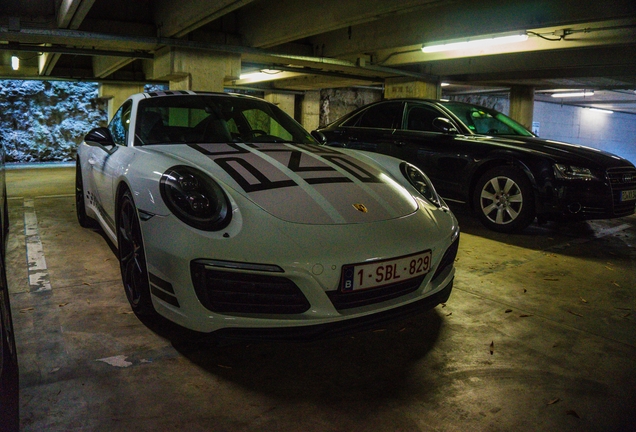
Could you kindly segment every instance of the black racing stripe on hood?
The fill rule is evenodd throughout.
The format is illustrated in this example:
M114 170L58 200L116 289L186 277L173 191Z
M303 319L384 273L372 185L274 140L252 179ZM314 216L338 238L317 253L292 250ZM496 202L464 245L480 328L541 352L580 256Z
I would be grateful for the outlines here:
M266 211L283 220L300 223L353 223L386 220L411 214L418 208L417 202L395 182L384 178L383 171L351 155L333 148L313 145L296 145L285 143L250 144L235 143L193 144L188 147L202 155L218 168L210 167L247 198ZM368 212L362 212L359 208L365 208Z
M334 168L327 165L327 161L337 166L359 181L365 183L381 183L382 181L367 168L365 164L333 148L310 145L295 145L287 144L283 147L260 148L254 145L244 145L260 153L269 154L283 153L290 155L287 168L300 176L309 184L352 183L354 180L341 174ZM192 144L188 146L209 157L227 173L242 187L245 192L250 192L298 185L293 180L275 181L270 180L254 166L239 156L252 153L249 149L233 143L223 145L224 149L217 152L211 151L199 144ZM316 159L323 162L323 166L315 166L303 165L303 156L307 157L304 152L312 153ZM234 168L233 164L239 165L258 180L259 184L252 184ZM302 176L309 173L322 173L325 175L316 177ZM228 146L232 150L227 150Z

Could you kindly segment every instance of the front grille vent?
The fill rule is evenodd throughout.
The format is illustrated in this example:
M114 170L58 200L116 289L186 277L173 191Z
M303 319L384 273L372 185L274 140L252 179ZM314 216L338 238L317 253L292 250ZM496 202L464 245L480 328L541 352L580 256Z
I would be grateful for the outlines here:
M627 216L633 214L635 210L636 204L636 200L626 201L621 201L622 191L623 191L636 189L636 168L631 167L609 168L606 174L611 186L615 216Z
M298 314L307 311L311 305L294 282L282 276L259 275L215 270L207 268L204 264L193 262L191 266L192 281L198 298L205 307L213 312L226 313L286 314Z
M327 294L335 308L339 310L363 306L381 302L396 298L412 292L419 288L425 277L425 275L402 282L393 284L379 288L375 288L348 292L332 291Z

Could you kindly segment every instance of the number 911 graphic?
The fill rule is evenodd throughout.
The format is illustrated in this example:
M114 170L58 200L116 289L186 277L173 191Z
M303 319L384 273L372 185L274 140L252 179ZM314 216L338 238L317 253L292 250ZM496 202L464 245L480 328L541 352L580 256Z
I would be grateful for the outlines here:
M447 300L452 290L459 237L458 223L425 174L412 165L384 155L320 146L305 129L275 106L260 99L240 95L186 92L134 94L122 105L106 128L92 129L78 149L76 184L76 209L80 226L101 228L117 248L125 295L137 315L161 315L183 327L200 332L269 338L312 338L418 313Z

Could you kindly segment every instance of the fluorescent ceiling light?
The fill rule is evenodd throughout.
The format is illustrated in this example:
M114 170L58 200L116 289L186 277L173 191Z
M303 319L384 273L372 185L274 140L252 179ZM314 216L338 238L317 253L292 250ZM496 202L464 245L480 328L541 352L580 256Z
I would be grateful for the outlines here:
M439 85L441 85L441 87L445 87L450 85L450 83L443 82Z
M426 53L430 53L446 51L471 49L489 47L489 46L527 41L528 37L528 34L516 34L512 35L474 39L469 39L452 42L427 45L422 46L422 51Z
M592 96L594 95L594 91L580 91L578 92L570 92L554 93L550 96L556 98L581 97Z
M607 114L612 114L615 112L613 111L604 109L594 108L589 108L590 111L592 111Z
M20 61L19 57L15 56L12 56L11 59L12 70L17 70L19 69Z
M264 69L262 70L256 71L240 75L239 79L244 80L249 80L253 82L256 81L261 81L269 79L274 75L280 73L280 70Z

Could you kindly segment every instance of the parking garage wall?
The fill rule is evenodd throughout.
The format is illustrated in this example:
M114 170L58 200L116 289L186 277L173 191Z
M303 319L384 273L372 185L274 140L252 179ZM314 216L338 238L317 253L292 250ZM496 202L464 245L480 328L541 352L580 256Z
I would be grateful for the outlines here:
M96 83L82 83L57 81L21 80L0 80L0 111L3 115L0 119L0 139L5 150L7 162L54 162L74 160L77 146L91 128L106 125L106 102L98 98Z
M538 135L543 138L583 145L613 153L631 161L636 164L636 115L615 112L610 114L594 111L586 108L542 102L535 102L533 122L538 130Z
M365 105L382 99L382 89L352 88L343 88L341 89L322 89L320 93L320 116L319 125L323 127L354 110Z

